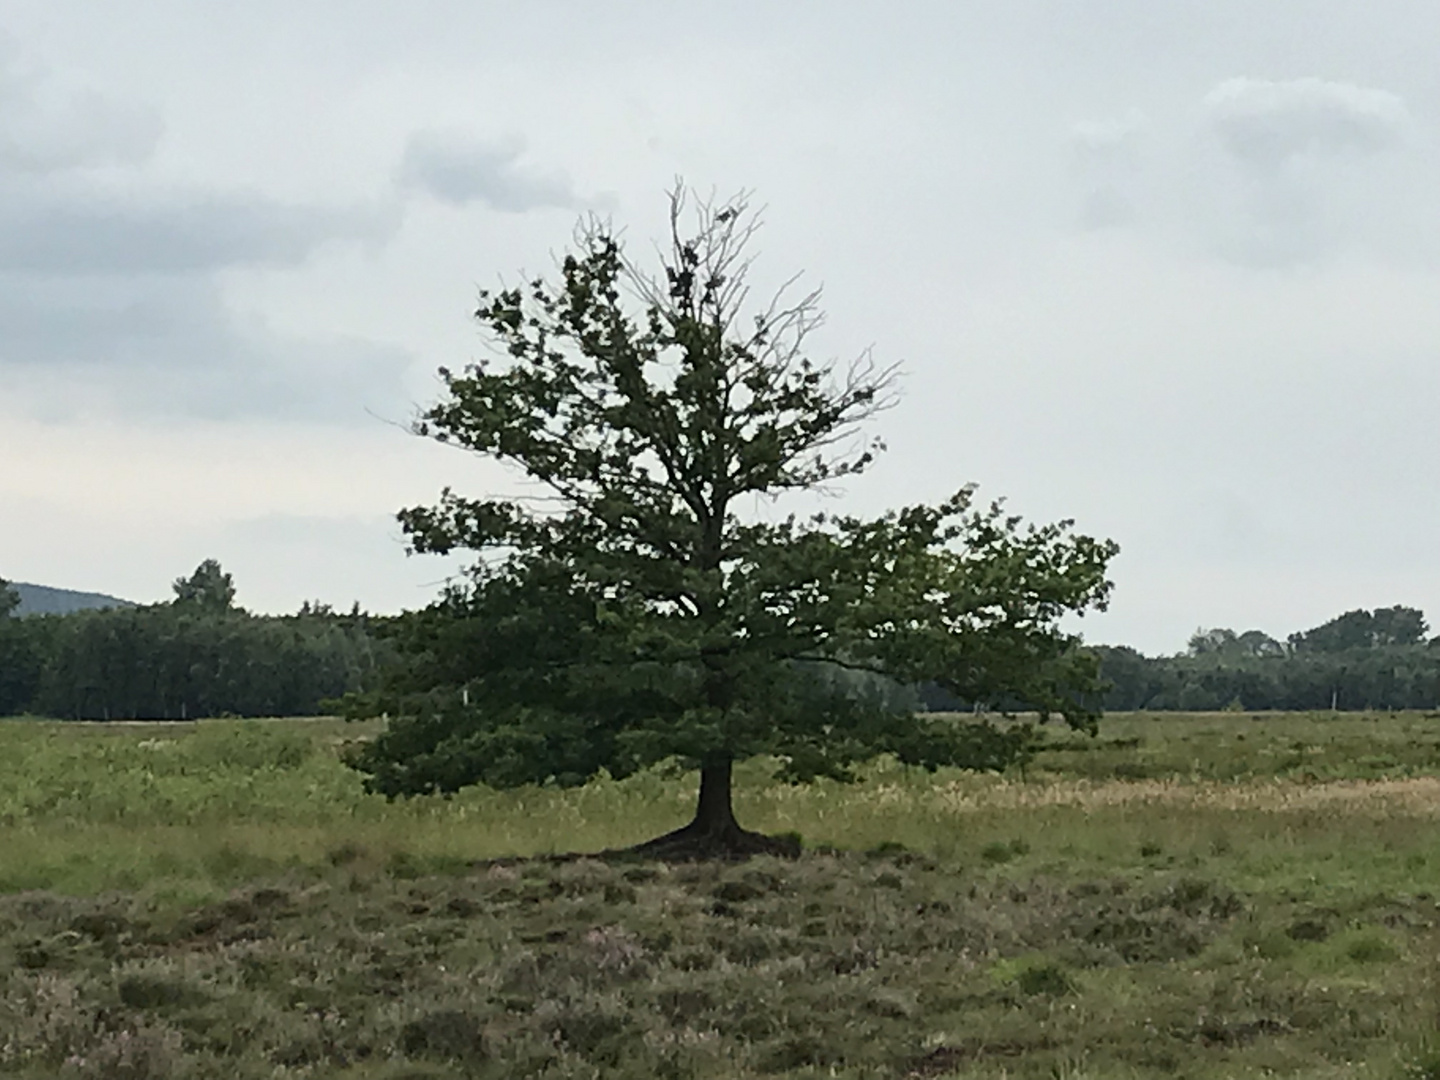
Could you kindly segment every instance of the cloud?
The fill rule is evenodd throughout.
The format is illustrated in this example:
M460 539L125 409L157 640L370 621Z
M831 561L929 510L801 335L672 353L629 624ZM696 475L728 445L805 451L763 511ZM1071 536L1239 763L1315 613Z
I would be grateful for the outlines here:
M333 239L382 240L398 227L398 208L329 208L286 205L256 196L152 190L140 195L115 195L91 188L60 188L11 185L0 189L0 269L43 273L112 274L190 273L248 264L292 265L304 260L318 245Z
M1147 126L1147 118L1138 110L1132 109L1120 116L1079 122L1072 126L1070 133L1070 143L1080 156L1098 160L1112 160L1118 157L1132 157L1137 142Z
M1134 109L1073 124L1066 135L1070 194L1081 230L1124 230L1185 251L1203 250L1225 261L1247 267L1295 267L1348 257L1433 267L1440 258L1440 217L1433 208L1439 161L1429 137L1400 96L1387 90L1310 77L1290 80L1231 79L1215 84L1195 102L1189 116L1151 104L1151 116Z
M237 317L225 304L220 274L244 266L291 266L302 262L324 244L337 239L384 240L399 226L399 206L356 209L292 206L257 197L203 191L179 195L159 185L117 195L91 182L0 183L0 387L10 401L53 420L89 415L232 418L242 416L364 421L367 407L393 412L404 399L404 375L411 358L400 350L352 340L305 341L280 337L257 320Z
M542 208L573 208L579 204L570 180L564 173L539 173L520 164L524 143L516 138L499 143L483 142L455 132L430 131L413 134L406 147L400 170L401 181L451 205L460 206L479 201L498 211L516 213Z
M1069 142L1074 168L1080 179L1083 192L1080 216L1081 225L1089 231L1128 225L1137 215L1137 189L1140 177L1140 147L1147 125L1146 116L1133 109L1120 116L1080 122L1070 128Z
M51 73L34 65L27 65L18 50L0 40L0 170L41 174L95 166L140 164L152 157L163 132L163 123L156 109L140 104L114 101L87 87L66 87Z
M1433 215L1428 210L1434 163L1427 160L1405 101L1390 91L1312 77L1285 81L1233 79L1217 84L1202 101L1205 129L1212 135L1210 180L1211 240L1226 258L1243 265L1278 267L1310 264L1348 252L1364 252L1368 258L1432 261L1436 253ZM1197 162L1204 168L1203 145Z
M227 309L215 283L206 279L133 278L95 281L79 286L69 279L37 280L0 274L0 391L28 412L55 422L88 415L211 418L264 417L342 422L369 422L369 410L392 414L409 406L405 380L413 358L401 349L340 337L312 341L281 337L257 321L238 318Z
M1402 99L1387 91L1313 78L1279 81L1238 78L1219 83L1205 98L1204 105L1210 125L1227 151L1240 162L1269 171L1300 155L1373 154L1401 144L1410 119Z
M367 422L367 408L391 414L406 409L405 377L413 359L402 349L338 336L309 341L278 335L258 319L240 317L226 304L221 274L240 267L296 267L332 241L385 242L399 229L404 211L396 192L388 189L369 205L296 205L255 193L176 185L156 178L153 157L164 127L155 109L110 99L26 58L0 40L0 394L8 408L55 420L103 414L172 419L257 417Z
M414 133L389 178L371 199L297 201L164 175L168 161L155 153L166 130L160 112L142 103L102 94L88 84L29 58L0 39L0 397L7 411L61 421L94 416L173 420L184 418L371 422L370 412L391 417L411 412L415 357L403 347L359 339L327 327L306 338L278 332L261 317L241 315L231 302L233 284L273 271L329 265L315 256L334 243L364 243L366 258L401 232L408 203L432 198L456 206L479 203L504 212L579 205L568 176L528 165L520 139L488 143L450 131Z

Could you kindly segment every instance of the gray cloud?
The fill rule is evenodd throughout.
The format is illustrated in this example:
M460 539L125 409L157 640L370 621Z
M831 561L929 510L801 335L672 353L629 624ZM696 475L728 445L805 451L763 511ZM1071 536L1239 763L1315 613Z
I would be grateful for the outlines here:
M410 358L398 350L340 338L315 342L282 338L257 322L237 319L225 305L216 274L241 265L297 265L331 239L385 239L399 223L398 206L391 210L335 210L289 206L262 199L203 192L169 201L160 189L108 199L86 185L37 186L0 183L0 269L0 384L13 401L25 401L35 413L55 420L90 413L227 418L242 416L365 420L367 406L393 411L403 396L402 379Z
M570 208L579 205L570 180L564 173L539 173L519 163L525 145L515 138L498 143L484 142L456 132L418 132L408 141L400 171L402 181L456 207L479 201L498 211L517 213L540 208Z
M9 402L53 420L91 414L226 418L257 416L318 420L365 420L367 406L393 413L404 398L403 378L411 358L401 350L343 338L309 341L282 338L257 320L238 319L225 304L217 273L242 266L298 266L325 244L336 240L385 241L400 227L403 209L391 190L367 207L296 205L255 194L173 185L152 178L150 166L163 126L154 109L104 97L86 87L74 87L0 42L0 386Z
M135 165L152 157L164 128L157 110L141 104L114 101L89 88L60 87L50 73L26 61L17 48L0 39L0 169L38 174L99 165Z
M0 282L0 384L7 398L24 402L31 413L55 421L96 414L226 419L256 417L367 422L367 408L389 414L405 409L404 377L412 358L401 349L341 338L311 341L282 338L257 322L237 319L225 307L214 283L204 279L140 278L92 282L82 289L70 280L35 281L4 274Z
M61 191L12 184L0 192L0 269L45 273L105 274L192 273L245 264L293 265L305 259L318 245L333 239L382 240L398 226L398 207L339 209L287 205L254 196L153 191L140 195L113 195L79 187Z
M1204 103L1210 124L1229 153L1242 162L1263 169L1274 169L1292 157L1303 155L1370 154L1399 145L1410 119L1402 99L1387 91L1313 78L1273 81L1238 78L1222 82L1211 91Z

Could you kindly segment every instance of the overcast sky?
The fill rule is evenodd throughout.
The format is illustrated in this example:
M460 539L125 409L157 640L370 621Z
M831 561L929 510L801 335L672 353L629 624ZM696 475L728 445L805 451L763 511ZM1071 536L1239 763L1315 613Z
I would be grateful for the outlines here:
M444 483L475 494L508 481L493 468L405 433L406 421L437 392L433 371L482 354L470 315L477 286L548 267L581 212L609 213L642 246L662 230L665 190L677 173L702 189L751 189L767 210L759 277L777 281L800 269L826 292L822 356L846 357L866 347L904 367L903 402L877 423L891 450L845 497L854 512L943 497L968 480L1039 522L1062 518L1121 543L1112 610L1078 624L1088 639L1177 652L1197 626L1257 627L1280 637L1350 608L1409 603L1440 619L1440 5L1431 0L1112 0L717 3L253 0L249 4L0 0L0 576L151 601L208 556L234 573L243 605L289 612L307 598L386 611L426 604L453 563L405 556L394 510L433 499Z

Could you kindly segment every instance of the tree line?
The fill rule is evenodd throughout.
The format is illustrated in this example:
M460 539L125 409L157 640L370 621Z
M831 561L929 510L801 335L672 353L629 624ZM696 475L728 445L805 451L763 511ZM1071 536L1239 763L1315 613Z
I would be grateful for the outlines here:
M232 577L209 559L189 577L176 580L171 603L14 618L15 594L0 579L0 715L29 714L76 719L182 719L213 716L317 715L337 699L374 685L403 653L414 653L417 614L396 619L306 603L292 616L259 616L235 605ZM1105 711L1337 710L1440 708L1440 637L1426 639L1429 628L1421 609L1397 606L1372 610L1357 609L1281 640L1257 630L1201 629L1181 654L1151 657L1127 646L1091 645L1085 649L1099 659ZM977 704L988 709L1024 708L1019 700L964 701L933 683L908 685L868 672L819 664L815 676L845 697L877 702L888 710L971 711ZM422 650L434 656L434 637Z
M1100 659L1102 674L1110 684L1103 701L1108 710L1205 711L1227 709L1261 710L1392 709L1440 707L1440 637L1426 640L1428 629L1422 610L1398 605L1387 609L1349 611L1317 627L1278 640L1256 629L1238 633L1226 627L1196 631L1183 654L1150 658L1129 647L1091 646Z
M30 714L84 720L179 719L228 715L241 716L312 715L322 711L322 702L361 688L387 655L387 646L375 632L375 619L357 610L340 615L323 605L306 603L294 616L259 616L236 606L233 579L213 560L206 560L191 576L175 581L173 601L148 606L89 610L59 615L13 616L16 592L0 580L0 715Z

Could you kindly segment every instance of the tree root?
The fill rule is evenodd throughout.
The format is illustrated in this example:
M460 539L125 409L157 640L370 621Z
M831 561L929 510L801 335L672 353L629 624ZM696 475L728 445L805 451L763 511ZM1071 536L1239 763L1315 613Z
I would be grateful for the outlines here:
M795 834L772 836L743 829L737 826L719 829L703 828L695 821L683 827L632 847L606 853L669 862L706 861L738 861L759 855L770 855L789 858L799 857L801 850L800 838Z

